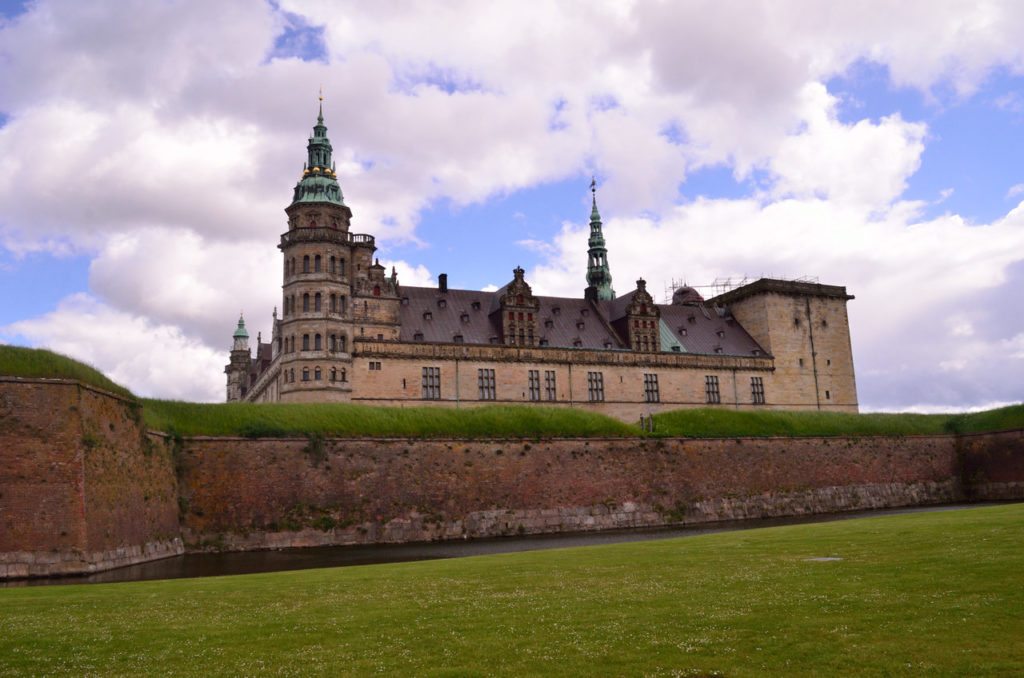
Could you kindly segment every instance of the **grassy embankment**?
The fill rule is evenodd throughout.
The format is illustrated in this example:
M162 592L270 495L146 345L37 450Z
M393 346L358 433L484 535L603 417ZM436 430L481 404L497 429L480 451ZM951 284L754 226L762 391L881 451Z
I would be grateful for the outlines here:
M642 436L638 428L605 416L576 409L529 406L488 406L457 409L445 408L390 408L343 404L206 404L143 399L145 419L148 427L180 435L302 436L461 437L528 437ZM656 416L656 436L711 437L776 436L909 435L916 434L964 433L1024 428L1024 404L971 414L854 414L765 410L741 411L719 408L677 410ZM130 392L87 365L50 351L0 345L0 375L75 379L131 397Z
M1024 667L1024 550L1020 549L1024 504L770 528L669 540L436 561L200 579L0 590L0 674L9 675L75 674L134 675L154 673L184 675L666 675L1023 675Z

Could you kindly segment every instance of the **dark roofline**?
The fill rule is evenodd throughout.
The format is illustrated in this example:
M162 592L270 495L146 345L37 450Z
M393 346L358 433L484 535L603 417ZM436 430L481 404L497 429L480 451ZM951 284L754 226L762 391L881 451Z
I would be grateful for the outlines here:
M856 297L847 293L845 286L826 285L799 281L791 281L767 278L763 278L753 282L724 293L706 301L706 304L728 305L757 294L774 293L783 295L806 296L811 296L851 300Z

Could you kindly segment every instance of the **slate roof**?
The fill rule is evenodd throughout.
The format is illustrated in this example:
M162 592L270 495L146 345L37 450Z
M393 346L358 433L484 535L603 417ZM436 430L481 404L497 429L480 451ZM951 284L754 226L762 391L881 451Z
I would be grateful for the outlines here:
M498 316L491 312L496 309L501 291L489 292L453 289L443 293L436 287L403 287L400 293L400 340L404 342L453 343L459 335L463 343L474 344L502 343ZM608 321L622 314L633 292L611 301L594 304L584 299L538 296L538 341L546 340L548 346L568 348L628 350L623 340L608 326ZM692 305L657 305L661 312L662 349L670 352L673 341L682 345L682 352L746 356L767 354L729 314L710 306Z

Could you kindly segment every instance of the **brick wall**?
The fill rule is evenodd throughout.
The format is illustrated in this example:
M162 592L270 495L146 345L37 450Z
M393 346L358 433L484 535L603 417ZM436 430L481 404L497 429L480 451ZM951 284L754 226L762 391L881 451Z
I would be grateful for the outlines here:
M950 502L961 498L955 437L785 439L488 441L330 440L319 445L300 440L192 439L186 442L182 490L189 505L182 531L191 547L238 549L344 543L402 541L660 525Z
M89 572L181 553L184 549L179 538L177 488L171 451L161 440L154 443L141 431L141 411L124 399L71 382L0 378L0 578Z

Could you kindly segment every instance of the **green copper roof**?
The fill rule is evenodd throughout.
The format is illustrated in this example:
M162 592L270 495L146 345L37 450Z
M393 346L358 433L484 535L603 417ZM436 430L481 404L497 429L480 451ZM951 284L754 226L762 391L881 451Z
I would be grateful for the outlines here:
M597 288L597 300L613 300L615 296L612 281L602 229L602 224L596 203L596 181L592 180L591 186L592 194L592 208L590 226L590 236L588 242L588 267L586 277L588 286Z
M323 123L322 98L316 124L307 146L307 161L303 169L302 177L295 187L292 204L326 202L344 206L342 192L336 176L332 155L333 148L327 136L327 128Z
M240 314L237 327L233 335L233 338L243 338L248 339L249 335L245 327L244 319Z
M680 352L684 353L688 352L684 346L677 340L673 333L664 320L659 320L660 350L664 352Z

